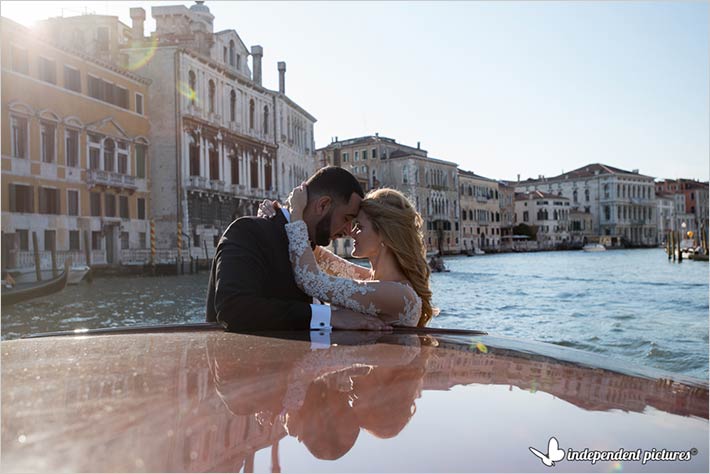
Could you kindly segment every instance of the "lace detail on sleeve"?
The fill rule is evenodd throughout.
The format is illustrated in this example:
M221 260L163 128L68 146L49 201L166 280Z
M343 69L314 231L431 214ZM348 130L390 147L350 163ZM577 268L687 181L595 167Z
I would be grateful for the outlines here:
M320 271L316 263L314 254L310 248L306 224L302 220L294 223L286 224L285 228L289 241L289 253L296 283L305 293L321 300L335 303L358 312L373 315L377 314L376 307L372 304L366 306L355 298L358 295L365 295L375 290L362 283L352 279L332 277Z
M306 225L302 220L292 223L286 224L285 228L289 241L289 254L296 284L308 295L364 314L387 316L399 325L414 326L418 323L421 312L421 300L411 287L403 283L390 281L369 281L331 276L322 271L317 264L314 254L310 247Z
M402 297L404 302L403 311L398 314L399 322L400 325L411 326L416 326L419 321L421 313L422 303L421 299L412 289L411 294L404 294Z
M370 278L370 270L366 268L343 259L324 248L320 247L315 254L316 258L321 269L325 272L331 275L352 279L364 280Z

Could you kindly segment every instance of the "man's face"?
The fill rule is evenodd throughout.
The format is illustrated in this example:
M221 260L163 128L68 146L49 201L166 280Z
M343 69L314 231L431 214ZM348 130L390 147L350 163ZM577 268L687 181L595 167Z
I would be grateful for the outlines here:
M362 198L357 194L353 192L347 205L335 202L331 207L327 214L322 217L320 221L316 224L315 235L315 244L322 246L328 245L332 239L339 238L350 234L351 230L351 222L358 214Z

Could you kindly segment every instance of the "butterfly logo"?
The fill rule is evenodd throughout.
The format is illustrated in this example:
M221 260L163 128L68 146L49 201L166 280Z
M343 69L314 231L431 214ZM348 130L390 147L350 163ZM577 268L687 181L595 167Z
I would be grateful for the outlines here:
M558 441L554 436L549 439L548 445L547 454L544 454L532 447L529 447L530 451L542 461L546 466L551 467L555 466L555 462L563 460L565 456L565 450L559 449L559 445Z

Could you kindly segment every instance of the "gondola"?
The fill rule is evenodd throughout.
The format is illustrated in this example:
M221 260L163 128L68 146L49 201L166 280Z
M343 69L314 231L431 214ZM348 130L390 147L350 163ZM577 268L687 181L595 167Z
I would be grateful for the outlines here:
M49 280L25 284L19 284L12 288L2 287L2 294L0 302L3 307L45 296L56 293L64 289L67 283L69 277L71 266L71 259L66 259L64 266L64 271L58 276Z

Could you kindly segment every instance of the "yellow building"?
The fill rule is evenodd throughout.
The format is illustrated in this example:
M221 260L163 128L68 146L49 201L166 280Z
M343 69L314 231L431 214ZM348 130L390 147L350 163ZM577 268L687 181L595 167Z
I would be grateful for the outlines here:
M50 266L50 250L56 249L60 261L70 255L75 263L85 263L85 241L91 248L91 264L115 264L144 262L149 252L150 187L148 93L150 81L117 66L56 44L43 38L36 32L2 17L2 244L4 269L32 266L33 234L36 233L43 266Z

